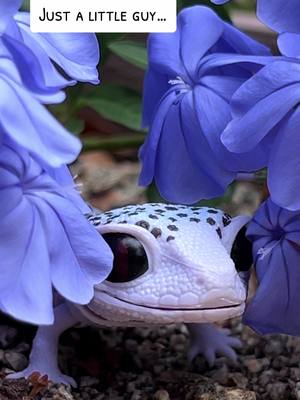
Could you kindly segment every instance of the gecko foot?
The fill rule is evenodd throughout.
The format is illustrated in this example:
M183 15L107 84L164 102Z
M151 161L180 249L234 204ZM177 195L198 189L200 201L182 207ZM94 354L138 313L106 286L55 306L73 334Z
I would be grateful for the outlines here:
M188 354L189 362L192 362L195 357L199 354L203 355L211 368L215 364L216 356L219 355L227 357L231 362L236 363L237 361L237 355L234 349L241 348L243 343L237 338L230 336L231 333L229 329L216 328L213 324L189 324L188 327L190 334L190 346Z
M73 387L77 387L77 385L74 379L73 378L63 374L61 372L58 368L53 369L49 368L49 366L45 368L40 367L42 366L29 365L27 368L22 371L10 374L6 376L6 379L19 379L23 378L27 379L38 372L40 376L47 376L49 381L53 383L57 383L61 384L70 385Z

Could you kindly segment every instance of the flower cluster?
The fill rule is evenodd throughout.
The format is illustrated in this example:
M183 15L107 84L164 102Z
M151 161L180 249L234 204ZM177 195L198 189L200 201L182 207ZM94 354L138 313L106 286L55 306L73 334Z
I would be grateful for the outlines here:
M267 183L271 198L259 210L248 230L249 237L253 244L253 250L260 286L254 299L247 311L245 320L259 332L282 332L300 334L300 323L295 316L298 298L296 288L298 261L300 254L298 227L300 215L300 192L297 185L300 180L300 142L299 138L300 122L300 63L299 59L300 7L297 0L257 0L257 16L268 26L279 33L278 43L282 56L272 56L268 49L243 34L237 29L223 21L208 7L196 6L183 10L178 16L178 30L171 34L151 34L148 41L149 64L144 87L144 125L149 126L149 133L140 153L142 168L140 183L148 185L153 179L162 196L171 201L189 203L222 195L230 183L241 173L254 173L262 169L268 169ZM216 4L225 4L226 0L211 0Z
M0 310L18 319L37 324L51 324L53 320L53 289L70 301L82 304L88 303L92 298L94 284L101 282L109 274L112 264L112 255L104 241L88 223L83 214L87 209L76 190L71 176L66 165L76 159L81 147L80 142L55 120L43 105L64 101L65 96L63 89L80 81L98 83L99 46L95 36L90 34L33 34L30 30L28 13L18 11L23 0L11 0L0 3L0 175Z

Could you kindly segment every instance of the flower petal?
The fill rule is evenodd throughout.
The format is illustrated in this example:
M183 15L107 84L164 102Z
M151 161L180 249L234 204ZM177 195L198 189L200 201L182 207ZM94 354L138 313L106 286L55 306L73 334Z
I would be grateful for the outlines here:
M36 205L39 210L48 241L48 249L51 260L51 276L52 282L57 291L65 298L78 304L86 304L91 300L94 295L94 285L101 283L110 273L112 266L112 254L109 248L95 228L78 211L67 199L54 193L42 192L32 200Z
M280 52L284 55L288 57L299 57L300 55L300 33L298 33L298 34L285 32L285 33L280 34L278 38L278 45Z
M156 172L155 176L157 185L163 197L179 203L194 203L200 198L208 198L215 197L223 193L229 182L233 179L233 175L220 167L211 149L202 132L195 116L192 96L194 95L190 92L184 96L182 100L171 106L166 116L163 126L159 143L159 148L157 153Z
M139 181L140 185L149 185L152 181L154 177L155 171L156 158L161 134L167 113L172 104L177 101L177 96L174 91L169 91L163 98L159 104L157 112L151 128L149 133L143 145L140 150L139 155L142 162L142 168Z
M58 123L47 110L24 89L10 80L4 75L0 73L0 86L1 94L0 98L1 128L7 135L17 143L31 152L39 160L45 165L49 165L53 167L59 167L63 164L68 164L75 160L80 150L81 145L78 139L73 136Z
M24 0L11 0L7 1L5 0L0 2L0 36L4 32L7 26L14 14L16 14L20 7L23 1Z
M268 175L268 184L272 199L275 203L284 208L295 211L300 209L300 202L298 184L299 184L300 170L299 156L300 150L299 136L300 124L300 107L295 111L285 124L275 141L272 148L269 164Z
M287 114L300 100L300 84L297 83L278 90L267 97L266 97L253 106L243 117L234 119L226 128L222 135L222 141L227 148L232 152L241 153L252 150ZM242 92L244 98L246 95L247 91Z
M300 29L299 27L300 13L299 3L298 0L258 0L257 5L257 16L263 23L267 25L272 29L280 33L285 31L290 32L298 33Z
M262 334L273 333L282 333L299 336L300 330L300 320L298 310L300 299L300 294L298 284L300 277L300 270L298 266L300 262L300 254L299 249L290 244L285 240L282 245L278 245L272 249L272 255L257 262L257 270L259 276L261 270L267 270L260 282L254 298L246 309L243 320L246 324L250 325L253 329Z
M32 39L36 41L53 61L59 65L70 77L81 82L90 82L95 84L99 83L97 67L100 56L98 42L94 34L82 33L31 33L30 28L29 13L18 13L15 18L21 30L23 35L31 36Z

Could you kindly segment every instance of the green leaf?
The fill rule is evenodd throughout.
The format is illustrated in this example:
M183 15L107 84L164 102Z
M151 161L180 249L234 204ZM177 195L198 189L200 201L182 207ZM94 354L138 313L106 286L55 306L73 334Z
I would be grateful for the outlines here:
M116 41L109 44L108 47L113 53L117 55L131 64L143 69L146 70L147 66L147 50L144 44L138 42L130 41Z
M140 95L133 90L118 86L106 84L102 84L100 87L95 89L88 93L85 97L80 99L80 106L89 106L96 110L101 115L105 118L126 127L137 131L141 131L141 106L142 100Z
M68 130L77 136L83 132L85 123L84 122L83 120L78 118L74 116L72 116L66 121L65 126Z

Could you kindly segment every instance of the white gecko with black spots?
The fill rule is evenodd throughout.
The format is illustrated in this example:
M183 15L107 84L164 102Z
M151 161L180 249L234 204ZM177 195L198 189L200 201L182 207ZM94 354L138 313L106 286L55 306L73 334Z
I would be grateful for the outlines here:
M95 286L94 299L86 307L68 303L57 307L54 327L40 327L35 338L28 368L10 377L28 377L34 370L48 375L52 381L76 384L72 379L61 374L57 366L57 344L60 333L78 321L103 326L132 326L177 323L187 323L191 334L190 359L201 353L205 356L211 366L214 362L216 354L223 354L235 361L236 355L232 347L239 347L240 341L236 338L231 337L227 331L214 328L211 323L225 320L243 314L247 293L247 280L252 263L251 246L245 236L245 226L250 219L246 215L233 218L219 210L205 207L190 207L181 205L148 204L129 206L103 213L93 212L86 217L103 236L114 253L114 264L112 272L105 282Z

